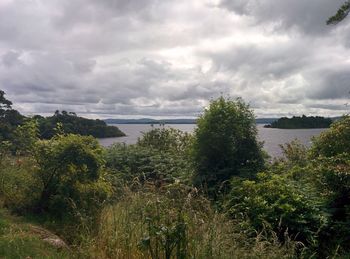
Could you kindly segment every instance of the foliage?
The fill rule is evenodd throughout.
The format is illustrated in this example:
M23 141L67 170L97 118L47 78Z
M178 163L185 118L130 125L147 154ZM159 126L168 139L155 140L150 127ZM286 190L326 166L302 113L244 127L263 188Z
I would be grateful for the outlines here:
M350 11L350 1L346 1L338 10L336 14L328 19L327 21L327 25L335 25L342 21L343 20L347 17Z
M339 249L348 252L350 251L348 245L350 241L350 162L350 153L343 153L332 157L320 157L314 160L312 164L315 171L315 179L319 188L320 194L325 198L325 209L329 216L328 224L323 228L320 234L321 236L320 241L322 250L334 250Z
M295 139L289 143L283 144L285 145L279 145L282 150L283 157L281 161L293 167L294 166L298 165L299 166L306 166L308 159L307 154L308 156L307 149L299 140Z
M350 116L345 116L337 121L333 123L330 129L321 133L319 137L313 139L313 144L311 150L311 156L312 158L320 156L324 156L329 157L344 153L350 154L350 144L349 146L350 139Z
M107 149L106 158L107 166L112 169L125 181L130 183L135 180L142 183L149 181L155 182L160 185L178 180L186 181L188 179L191 172L191 166L180 154L173 154L166 152L160 152L159 150L137 145L132 145L128 146L120 144L115 144Z
M56 111L53 116L44 118L44 117L37 115L33 117L39 122L40 137L44 139L48 139L52 138L55 134L55 128L58 123L62 125L62 130L66 133L80 134L85 136L90 135L99 138L114 137L125 136L125 134L119 130L119 128L112 126L108 126L104 121L100 120L94 120L81 117L77 116L75 113L63 111L62 112Z
M188 154L189 148L192 140L192 136L190 134L177 129L161 127L162 128L154 128L150 131L143 133L142 137L138 139L137 145L142 147L146 147L164 152L170 152L176 154Z
M211 102L209 108L205 110L203 115L197 120L197 128L195 129L193 151L193 158L196 170L193 181L196 186L206 186L209 193L216 192L221 184L228 180L233 176L238 176L249 177L255 175L264 165L264 159L262 149L261 151L262 144L257 142L257 130L253 113L245 103L240 98L235 101L222 97Z
M8 208L12 211L22 212L22 213L27 211L34 206L36 201L39 197L41 189L41 184L35 179L36 169L36 164L32 159L25 157L20 158L16 157L7 156L2 159L0 170L0 197L2 202L4 206Z
M236 179L232 180L232 189L229 195L225 206L230 215L234 218L248 222L249 226L258 231L263 229L267 226L271 227L277 234L280 240L284 241L287 235L304 242L311 241L316 235L317 231L324 221L319 206L320 205L316 198L312 188L295 180L287 175L279 174L259 173L256 181Z
M27 155L33 153L36 144L39 139L39 134L38 125L36 121L34 120L27 120L21 125L20 125L15 129L14 134L13 144L12 148L14 152L15 152L19 155Z
M326 118L318 116L314 117L315 116L310 116L308 117L304 115L301 117L294 116L291 118L283 117L273 122L269 125L265 126L266 127L272 128L291 129L316 128L329 128L332 123L332 121L330 118Z
M95 138L76 135L58 135L50 140L42 140L37 144L36 151L34 156L38 166L38 171L37 176L43 186L38 203L38 209L49 213L59 218L75 216L83 216L94 215L108 196L110 192L110 184L103 179L103 168L104 164L103 155L103 151Z
M17 111L13 109L12 108L12 102L6 99L4 91L0 90L0 141L9 141L13 140L13 132L16 127L21 124L22 124L24 117Z
M135 193L125 188L123 199L117 203L104 209L99 224L98 233L92 241L94 245L90 247L89 254L95 258L213 258L292 258L295 254L295 244L291 242L283 247L277 240L269 241L260 236L250 237L239 231L238 224L212 209L209 201L202 197L193 189L177 184L166 186L161 192L155 191L151 186Z

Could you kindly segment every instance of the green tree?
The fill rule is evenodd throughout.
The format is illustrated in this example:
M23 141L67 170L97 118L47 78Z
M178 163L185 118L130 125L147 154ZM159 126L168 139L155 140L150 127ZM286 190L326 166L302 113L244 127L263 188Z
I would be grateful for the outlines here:
M39 133L38 124L36 120L28 119L22 124L24 125L19 125L15 130L14 132L13 149L16 154L21 155L28 155L33 153L37 142L39 139Z
M0 141L5 140L9 140L10 142L13 138L13 134L12 134L15 128L23 122L24 117L17 111L13 109L12 108L12 102L6 99L5 96L5 92L1 90L0 91Z
M255 175L264 165L264 154L262 150L262 143L257 142L257 132L254 115L249 106L240 99L232 100L221 97L216 100L212 101L209 106L200 117L197 122L197 127L194 134L193 155L195 166L195 172L193 180L194 184L206 188L209 194L214 194L219 190L221 185L223 184L233 176L250 177Z
M311 157L313 158L321 156L330 157L344 153L350 154L350 116L347 115L332 124L329 130L322 132L319 137L313 139L313 144L311 150Z
M190 134L177 129L171 128L159 127L161 128L154 128L150 131L143 133L142 137L138 139L137 145L144 147L152 148L164 152L169 152L179 154L187 154L189 148L192 140L192 136Z
M38 171L37 176L42 185L42 190L38 205L39 211L45 211L50 213L59 218L73 216L76 214L83 215L92 215L97 212L99 207L108 196L110 189L110 185L103 180L104 165L103 154L103 150L94 137L88 137L69 134L71 135L58 135L50 140L43 140L39 141L36 147L35 158L38 165Z
M336 14L328 19L327 21L327 25L335 25L344 20L348 15L350 11L350 1L346 1L338 10Z
M350 151L350 116L346 116L332 124L330 129L320 134L321 135L313 140L313 144L310 151L311 165L314 171L315 178L314 181L318 184L319 192L325 201L325 209L329 216L328 224L320 231L320 251L327 249L329 253L334 253L334 250L338 250L339 253L349 253L348 245L350 241Z

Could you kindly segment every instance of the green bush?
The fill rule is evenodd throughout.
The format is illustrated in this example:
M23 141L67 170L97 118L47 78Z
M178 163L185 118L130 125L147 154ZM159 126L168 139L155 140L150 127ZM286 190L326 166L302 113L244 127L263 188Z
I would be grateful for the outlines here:
M104 168L103 151L95 138L76 135L58 135L50 140L43 140L39 141L36 147L35 158L38 165L38 169L37 176L43 186L38 203L38 210L48 212L54 216L60 218L74 216L84 216L93 215L98 212L102 204L107 198L111 190L110 184L105 181L103 177Z
M257 132L254 115L247 105L240 98L235 101L221 97L211 102L209 108L205 110L203 115L198 120L194 135L193 156L196 171L193 180L194 184L197 186L207 187L209 193L215 194L223 183L229 180L234 176L251 177L264 167L264 155L262 151L262 144L257 141Z
M348 153L344 153L339 155L331 157L320 157L313 162L312 165L315 171L316 181L318 185L320 194L324 198L325 202L324 210L328 215L328 220L327 225L324 226L320 232L320 251L325 255L325 251L332 254L336 249L340 253L350 252L348 245L350 241L350 157Z
M284 241L286 236L305 242L313 242L317 231L324 221L320 208L320 204L312 187L306 186L286 175L259 173L256 181L237 179L232 180L232 189L225 204L225 208L232 217L247 222L249 227L259 231L269 226L276 233L280 240Z
M188 154L192 139L192 137L190 134L177 129L161 127L162 128L154 128L150 131L143 133L142 137L138 139L137 145L139 146L146 147L158 150L164 152L169 152L177 154L181 154L185 155Z
M130 145L128 146L120 144L116 144L107 149L106 156L106 166L111 169L123 180L129 183L134 181L137 183L144 183L149 181L158 183L159 184L173 182L176 180L186 181L190 178L191 170L189 163L181 155L173 153L163 152L152 148L136 145Z
M39 197L42 186L40 182L34 177L37 171L36 164L31 158L25 157L18 158L9 156L6 157L1 160L0 175L0 197L2 201L4 206L8 207L10 210L23 213L31 209L35 204Z
M346 153L350 154L350 116L345 116L332 124L329 130L322 132L319 137L313 139L313 142L311 150L311 156L312 158L320 156L324 156L329 157L337 155L342 153Z

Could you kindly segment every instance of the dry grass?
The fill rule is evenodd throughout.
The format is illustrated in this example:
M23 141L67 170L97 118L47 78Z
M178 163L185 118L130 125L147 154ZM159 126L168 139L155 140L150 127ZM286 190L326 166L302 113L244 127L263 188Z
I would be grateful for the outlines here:
M104 209L98 224L98 233L89 245L88 253L91 258L195 258L295 258L295 243L291 242L282 246L275 240L265 239L263 234L257 234L255 238L249 237L241 231L236 223L212 209L210 203L193 190L187 190L175 185L171 185L158 192L152 188L143 191L133 192L125 189L125 196L117 203Z

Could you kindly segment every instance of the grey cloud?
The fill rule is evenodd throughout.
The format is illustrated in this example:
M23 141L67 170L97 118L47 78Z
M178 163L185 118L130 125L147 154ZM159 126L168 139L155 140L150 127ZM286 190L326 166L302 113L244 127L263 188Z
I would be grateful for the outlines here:
M281 1L269 0L222 0L219 6L233 11L238 14L250 16L254 19L256 23L273 23L276 30L299 29L306 34L317 34L324 33L330 28L326 26L326 20L336 12L337 8L343 4L344 0L335 0L331 1L327 0L309 0L305 1L301 0L285 0Z
M219 6L208 5L209 1L193 0L166 1L154 0L78 0L28 1L14 0L0 7L0 88L5 90L9 97L22 112L31 114L52 112L57 109L65 109L89 116L167 116L197 116L210 99L221 95L242 96L256 111L258 115L285 114L292 112L317 113L317 109L324 114L344 111L341 105L348 90L349 72L348 21L335 28L325 26L325 19L334 12L342 1L311 0L307 1L237 0L233 1L223 0Z
M20 63L19 58L21 54L21 53L14 51L9 51L3 55L2 58L2 63L6 66L11 67L13 65Z

